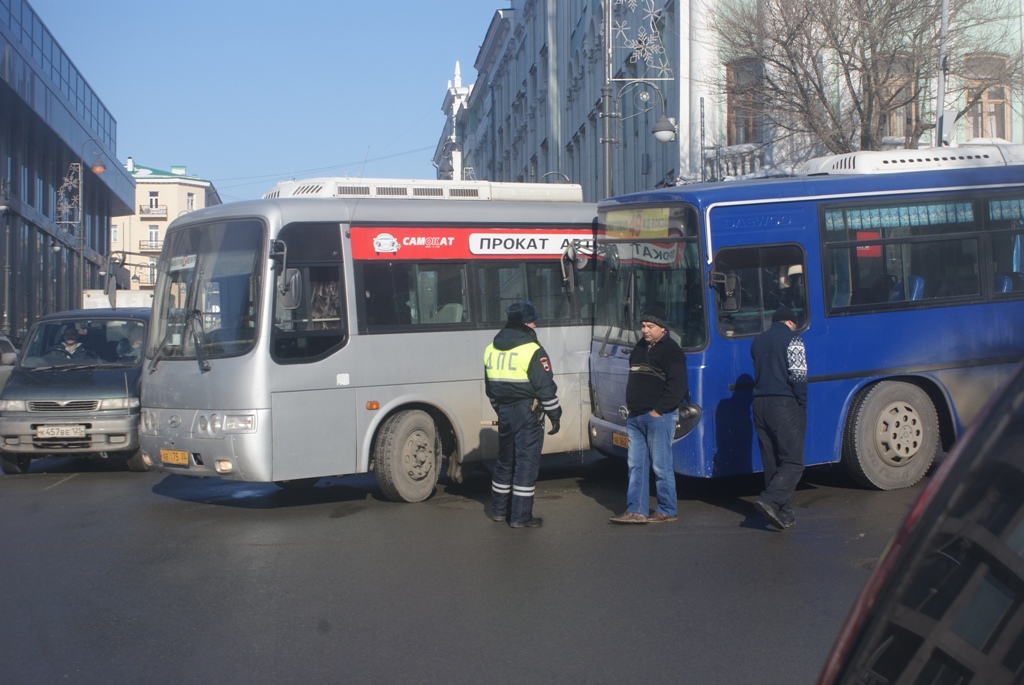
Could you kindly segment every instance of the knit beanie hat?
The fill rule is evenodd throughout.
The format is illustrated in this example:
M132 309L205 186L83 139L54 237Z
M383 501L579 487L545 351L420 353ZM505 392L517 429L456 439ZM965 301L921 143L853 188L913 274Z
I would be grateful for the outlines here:
M664 309L657 306L651 306L644 309L641 315L641 322L647 322L652 323L666 329L669 329L669 323Z
M786 307L781 307L775 311L772 317L772 322L789 321L795 323L797 319L795 313Z

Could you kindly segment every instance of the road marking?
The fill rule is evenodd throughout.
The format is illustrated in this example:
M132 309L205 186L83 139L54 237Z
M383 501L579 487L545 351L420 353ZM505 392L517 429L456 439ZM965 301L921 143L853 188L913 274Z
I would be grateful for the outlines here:
M70 474L70 475L51 485L44 488L44 491L55 487L75 477L80 474Z

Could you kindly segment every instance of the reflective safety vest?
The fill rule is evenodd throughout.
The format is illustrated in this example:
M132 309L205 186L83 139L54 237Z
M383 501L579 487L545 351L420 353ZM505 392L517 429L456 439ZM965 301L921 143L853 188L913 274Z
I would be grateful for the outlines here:
M488 379L495 382L513 383L517 384L522 383L529 385L529 365L535 353L541 348L537 342L529 342L508 350L498 350L492 343L486 349L484 354L485 372Z

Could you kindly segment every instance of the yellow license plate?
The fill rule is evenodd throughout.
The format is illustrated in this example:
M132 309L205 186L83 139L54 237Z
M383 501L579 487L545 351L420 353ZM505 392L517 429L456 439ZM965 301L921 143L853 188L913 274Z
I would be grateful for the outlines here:
M624 448L628 448L628 440L627 436L617 433L612 433L612 441L613 445L618 446Z
M185 451L169 450L161 449L160 452L161 463L180 466L189 466L189 461L188 459L189 453Z

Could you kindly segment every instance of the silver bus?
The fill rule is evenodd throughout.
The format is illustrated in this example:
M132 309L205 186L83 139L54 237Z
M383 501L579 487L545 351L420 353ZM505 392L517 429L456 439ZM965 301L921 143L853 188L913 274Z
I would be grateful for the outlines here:
M149 466L172 473L307 487L321 477L374 472L384 496L399 501L422 501L432 494L445 458L450 478L461 481L463 466L496 457L496 418L483 390L483 349L504 324L507 305L528 298L539 310L538 337L551 356L564 412L561 432L544 440L546 454L588 449L588 360L591 332L592 280L562 263L567 246L592 243L596 205L583 202L579 185L349 179L311 179L280 184L260 199L211 207L182 216L169 227L159 261L143 385L140 442Z

